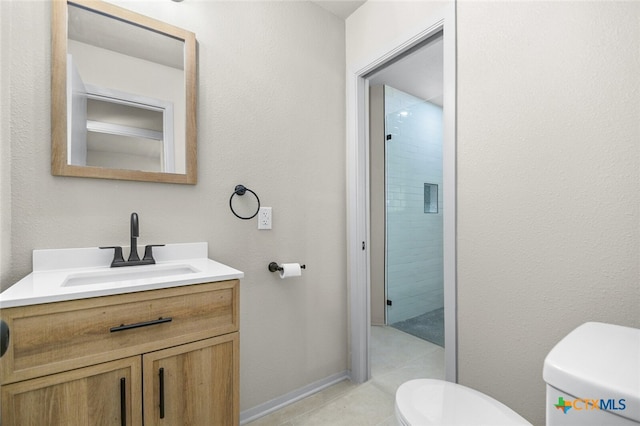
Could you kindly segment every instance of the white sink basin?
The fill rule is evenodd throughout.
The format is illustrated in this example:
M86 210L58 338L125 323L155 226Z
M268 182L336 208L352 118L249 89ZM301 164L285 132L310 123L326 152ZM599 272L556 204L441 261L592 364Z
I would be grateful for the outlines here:
M125 281L131 281L144 279L197 273L201 271L187 264L173 265L156 265L136 266L114 268L104 271L76 273L69 274L62 284L63 287L88 285L106 283L113 283Z
M241 278L245 275L239 270L207 258L208 246L206 242L195 243L167 244L154 250L155 264L110 268L114 253L94 247L84 248L33 250L33 272L0 294L0 308L4 308L112 295L228 280ZM123 251L129 251L124 246Z

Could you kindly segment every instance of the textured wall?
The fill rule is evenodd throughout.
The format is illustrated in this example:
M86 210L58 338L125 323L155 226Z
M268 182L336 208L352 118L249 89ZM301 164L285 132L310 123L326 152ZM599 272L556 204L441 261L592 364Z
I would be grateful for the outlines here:
M537 425L544 424L545 388L542 378L543 360L553 345L577 325L587 321L600 321L640 327L640 171L640 2L460 2L458 6L458 327L460 382L496 397Z
M7 19L2 1L2 93L10 91L10 159L3 147L1 189L6 189L4 170L11 167L11 269L1 277L4 289L31 271L31 250L44 248L89 247L104 244L128 244L128 215L133 211L140 213L140 244L208 241L209 256L246 272L241 284L241 410L248 409L347 368L346 272L344 240L345 230L345 192L344 21L308 2L280 2L122 1L127 7L193 31L198 39L198 185L192 186L56 177L50 175L50 9L47 1L11 2L12 13ZM258 231L256 221L240 221L229 212L228 201L235 185L241 183L256 191L264 205L273 207L273 231ZM282 281L266 269L271 260L282 262L304 262L309 266L302 278ZM4 148L7 122L3 100L2 136ZM3 232L2 264L10 254L5 252ZM12 39L4 38L7 29Z
M0 66L0 283L4 282L11 274L11 173L10 160L11 154L10 131L11 102L10 78L8 67ZM0 63L5 64L9 63L10 56L4 46L9 45L11 38L10 16L12 3L8 2L0 2L0 47Z

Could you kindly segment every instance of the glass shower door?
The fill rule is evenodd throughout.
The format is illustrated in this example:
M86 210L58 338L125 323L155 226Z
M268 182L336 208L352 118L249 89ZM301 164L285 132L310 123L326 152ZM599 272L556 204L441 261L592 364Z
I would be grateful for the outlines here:
M443 346L444 342L443 313L443 249L442 188L442 107L385 85L384 92L385 126L385 276L387 301L386 316L387 324Z

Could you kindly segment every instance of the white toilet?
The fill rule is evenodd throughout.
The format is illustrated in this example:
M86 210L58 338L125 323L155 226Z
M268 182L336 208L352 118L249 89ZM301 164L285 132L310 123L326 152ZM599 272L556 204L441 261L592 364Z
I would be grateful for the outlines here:
M548 426L564 425L573 426L602 426L636 426L640 425L640 329L602 323L590 322L579 326L558 343L549 353L544 361L543 378L547 384L546 399L546 422Z
M400 425L409 426L445 425L450 426L489 426L532 425L522 417L502 403L482 393L462 385L435 379L417 379L403 383L396 392L396 418Z
M631 328L599 323L586 323L574 330L554 347L545 359L543 375L547 385L546 426L573 425L639 426L640 422L640 330ZM509 425L531 425L525 419L500 402L480 392L458 384L432 379L417 379L401 384L396 393L396 418L401 425L412 426L445 425L451 426L486 425L490 426ZM563 409L557 408L559 401L570 404L572 408ZM588 400L596 401L597 407L589 406Z

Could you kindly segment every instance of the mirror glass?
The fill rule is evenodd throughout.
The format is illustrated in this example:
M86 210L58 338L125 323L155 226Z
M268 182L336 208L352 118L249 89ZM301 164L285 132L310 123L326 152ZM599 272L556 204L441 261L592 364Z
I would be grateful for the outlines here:
M54 5L53 64L52 82L53 174L62 175L195 184L195 37L192 33L112 5L95 1L55 1Z

